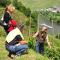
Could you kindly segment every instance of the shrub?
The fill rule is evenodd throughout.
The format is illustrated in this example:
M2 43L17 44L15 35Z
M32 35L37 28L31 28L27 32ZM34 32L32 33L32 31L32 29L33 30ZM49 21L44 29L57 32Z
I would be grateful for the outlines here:
M28 17L30 17L31 13L31 12L30 8L26 8L26 11L23 13Z
M55 60L60 60L60 48L56 49L57 48L51 48L53 49L46 48L45 53L50 59Z
M42 11L39 13L41 13L44 18L45 16L45 19L50 20L52 20L58 24L60 24L60 12L55 13L46 11Z
M30 21L28 19L26 22L27 27L28 26L30 25Z
M57 34L55 37L59 39L60 39L60 34Z
M13 4L16 8L18 10L22 12L22 14L23 12L25 16L30 17L31 15L32 20L31 18L32 22L33 23L31 23L33 28L34 27L35 27L37 23L38 13L39 12L35 11L31 13L31 12L30 8L26 8L22 3L17 0L13 0ZM26 24L28 22L27 20ZM34 25L34 26L33 27L33 25Z
M56 37L49 35L49 39L51 43L51 49L47 47L46 46L45 44L45 53L47 57L51 60L60 60L60 40L55 38ZM54 40L53 38L54 37Z
M31 19L32 17L31 22L31 27L34 28L37 26L37 25L38 13L37 11L33 11L35 12L31 13Z
M11 4L11 1L9 0L0 0L0 6L6 7L4 6Z
M32 14L31 12L31 16L36 24L37 21L38 15L38 14L37 10L36 12L35 10Z
M17 9L23 13L28 17L30 16L31 12L30 8L26 8L21 2L18 2L18 0L13 0L13 4L16 8Z
M3 36L4 36L5 38L6 34L3 28L1 26L0 28L0 37Z
M28 44L29 48L33 48L31 49L35 50L35 46L36 44L34 38L31 37L29 41L28 40Z

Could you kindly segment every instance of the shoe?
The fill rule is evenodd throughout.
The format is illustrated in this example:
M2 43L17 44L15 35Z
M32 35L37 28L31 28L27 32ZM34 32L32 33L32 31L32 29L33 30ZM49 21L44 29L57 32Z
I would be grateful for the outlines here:
M8 56L9 58L13 59L13 57L11 53L9 53Z

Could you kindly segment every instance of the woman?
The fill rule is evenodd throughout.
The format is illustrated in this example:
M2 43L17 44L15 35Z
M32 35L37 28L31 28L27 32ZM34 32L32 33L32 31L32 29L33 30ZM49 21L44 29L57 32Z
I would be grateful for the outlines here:
M8 24L11 19L12 21L11 14L14 12L15 8L14 6L10 4L10 5L7 6L5 10L5 13L1 22L0 21L0 26L1 24L4 28L7 34L9 33L8 28L9 28L9 24Z
M51 48L48 38L47 32L48 28L44 26L43 25L42 29L39 30L41 31L36 32L36 35L35 33L33 37L36 37L36 51L37 53L41 53L43 56L44 52L44 46L45 40L50 48Z

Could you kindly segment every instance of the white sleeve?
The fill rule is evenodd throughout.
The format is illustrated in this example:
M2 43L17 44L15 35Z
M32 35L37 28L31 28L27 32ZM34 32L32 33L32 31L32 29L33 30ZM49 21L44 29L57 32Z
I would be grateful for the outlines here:
M10 32L9 33L6 38L6 40L8 43L12 41L17 35L20 35L23 40L24 40L24 38L21 32L18 28L16 28Z

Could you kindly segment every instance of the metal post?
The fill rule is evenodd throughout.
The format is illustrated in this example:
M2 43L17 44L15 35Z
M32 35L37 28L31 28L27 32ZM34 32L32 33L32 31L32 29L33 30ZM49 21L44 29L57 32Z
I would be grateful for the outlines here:
M39 13L38 15L37 26L37 31L39 31Z
M30 18L29 21L30 19L29 28L29 39L30 41L31 29L31 16L30 14Z
M54 40L54 28L53 19L52 22L52 28L53 26L52 35L53 35L52 39ZM53 42L52 43L53 45Z
M54 37L54 24L53 23L54 23L52 19L52 23L53 30L52 31Z

